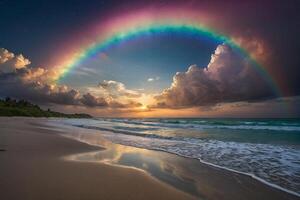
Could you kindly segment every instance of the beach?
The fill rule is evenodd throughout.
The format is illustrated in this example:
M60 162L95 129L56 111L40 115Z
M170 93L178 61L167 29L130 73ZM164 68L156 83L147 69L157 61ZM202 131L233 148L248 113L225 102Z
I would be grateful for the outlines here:
M200 162L194 159L185 158L163 152L148 150L116 144L103 140L97 142L104 145L89 145L83 137L87 131L92 138L94 132L102 132L95 130L88 130L77 127L57 126L51 120L43 118L12 118L2 117L0 121L0 178L0 193L1 199L13 200L18 199L150 199L260 199L282 200L287 199L299 199L299 197L269 186L248 176L217 168ZM77 137L68 137L68 135L80 135L81 138Z

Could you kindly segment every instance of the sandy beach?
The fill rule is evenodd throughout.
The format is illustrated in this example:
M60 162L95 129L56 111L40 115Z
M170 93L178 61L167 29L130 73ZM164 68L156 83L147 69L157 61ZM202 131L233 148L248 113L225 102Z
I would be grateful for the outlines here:
M187 186L179 186L173 180L173 185L168 183L169 178L163 179L164 175L157 173L154 177L146 171L128 167L122 167L102 162L77 162L71 161L79 156L86 158L90 156L104 156L110 152L106 145L105 149L60 136L61 132L73 131L71 134L83 131L79 128L65 129L48 126L47 119L19 118L5 118L0 118L0 193L1 199L9 200L20 199L108 199L224 199L270 199L274 200L299 199L295 196L268 186L247 176L219 169L203 164L196 160L184 158L166 153L146 150L146 151L118 145L110 147L115 151L124 152L129 151L142 154L148 158L152 156L161 159L161 165L165 164L164 170L171 174L178 174L179 178L185 177L187 183L193 178L196 193L188 189L184 190ZM183 171L184 167L193 169L198 174L188 174ZM176 164L176 168L172 168L171 164Z

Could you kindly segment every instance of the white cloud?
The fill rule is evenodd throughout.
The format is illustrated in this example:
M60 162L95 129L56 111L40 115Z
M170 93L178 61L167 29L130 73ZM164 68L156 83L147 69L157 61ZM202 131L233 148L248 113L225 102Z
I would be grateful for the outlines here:
M158 81L160 78L161 77L157 76L153 78L151 78L151 77L146 80L149 82Z
M127 89L123 83L111 80L104 80L98 84L99 90L104 94L113 98L120 97L133 98L137 98L141 96L139 92L132 90Z
M6 49L2 48L0 48L0 72L4 73L13 72L17 69L21 69L24 68L31 63L30 61L21 54L19 55L15 55L14 53L10 52Z
M14 54L10 52L6 49L2 48L0 48L0 64L2 64L13 58L14 58Z

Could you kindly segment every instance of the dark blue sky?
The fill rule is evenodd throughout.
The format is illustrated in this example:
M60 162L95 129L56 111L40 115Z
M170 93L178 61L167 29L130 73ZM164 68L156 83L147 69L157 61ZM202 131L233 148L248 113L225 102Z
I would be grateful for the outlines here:
M14 52L22 53L31 59L36 65L43 65L48 56L53 54L57 46L76 31L77 31L93 18L94 14L104 12L110 6L105 3L100 3L103 1L96 1L97 3L81 1L45 1L41 0L35 1L18 1L0 0L0 29L1 33L0 40L0 46L9 49Z

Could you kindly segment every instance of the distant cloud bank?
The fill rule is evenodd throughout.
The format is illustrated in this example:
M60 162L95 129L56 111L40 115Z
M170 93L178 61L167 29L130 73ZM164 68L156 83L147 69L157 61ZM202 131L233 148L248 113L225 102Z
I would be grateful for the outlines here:
M22 54L16 55L6 49L2 48L0 50L0 96L3 97L9 96L14 98L31 100L37 103L46 104L50 104L71 105L92 107L109 108L118 108L137 107L141 105L140 103L134 101L133 98L137 98L141 95L134 91L126 89L124 84L114 81L103 81L93 88L95 92L97 89L97 96L90 92L82 93L78 90L69 87L65 85L56 84L50 77L55 77L56 72L55 69L51 69L40 67L30 67L29 64L31 63L29 59L25 58Z
M103 80L94 86L77 89L56 83L52 78L56 76L55 68L36 67L31 65L31 61L21 54L17 55L3 48L0 48L0 97L10 97L29 100L44 105L48 105L62 107L66 105L81 108L90 109L95 112L98 108L108 115L126 112L156 112L155 116L162 116L156 111L163 110L167 114L172 109L189 109L190 114L201 113L213 114L222 112L230 116L230 111L238 112L238 110L249 113L254 110L265 110L269 112L282 112L282 106L288 103L299 106L299 97L292 97L280 99L274 99L273 93L266 82L257 72L248 59L241 56L233 49L225 44L218 46L212 55L209 64L204 68L195 65L191 65L186 72L178 72L174 75L172 85L159 94L148 94L143 90L130 90L123 83L113 80ZM161 78L157 77L147 79L148 82L157 81Z

